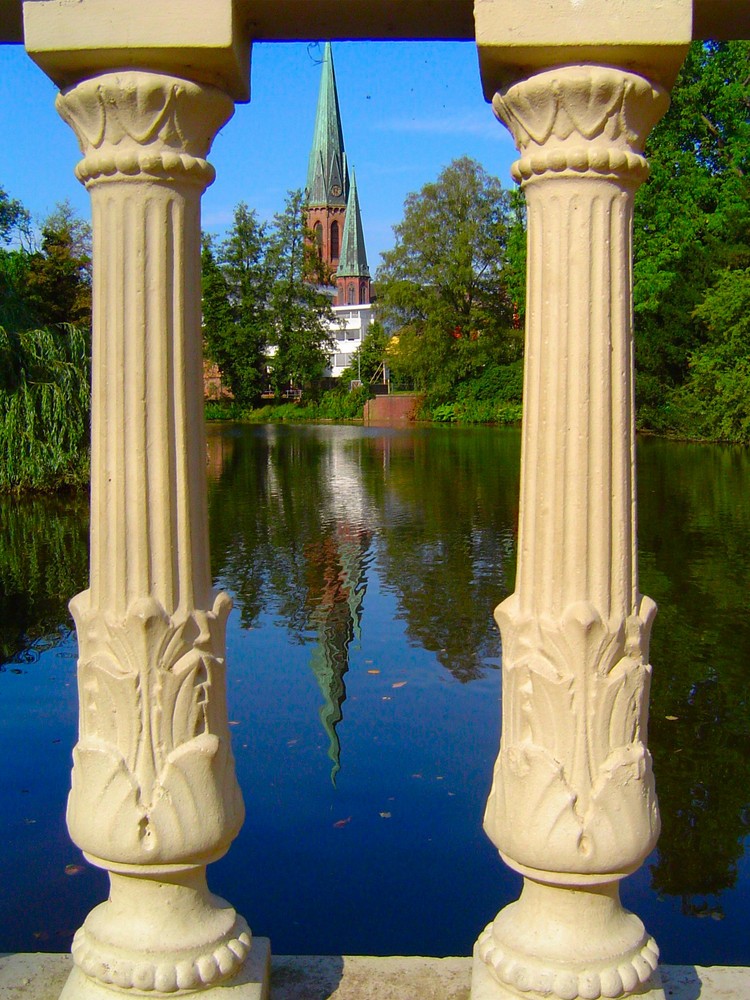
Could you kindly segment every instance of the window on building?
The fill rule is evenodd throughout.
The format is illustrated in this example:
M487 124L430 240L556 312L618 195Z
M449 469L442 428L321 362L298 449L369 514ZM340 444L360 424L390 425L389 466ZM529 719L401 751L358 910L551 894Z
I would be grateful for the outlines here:
M366 289L366 283L362 282L360 285L360 291L359 304L366 304L367 300L366 295L367 294Z
M339 226L337 220L331 223L330 239L331 259L339 259Z
M347 290L347 304L351 305L355 304L355 290L354 286L350 284Z
M323 256L322 255L323 241L323 230L321 222L317 222L314 227L315 240L319 255Z
M334 367L345 367L349 364L350 355L345 353L337 353L334 357Z

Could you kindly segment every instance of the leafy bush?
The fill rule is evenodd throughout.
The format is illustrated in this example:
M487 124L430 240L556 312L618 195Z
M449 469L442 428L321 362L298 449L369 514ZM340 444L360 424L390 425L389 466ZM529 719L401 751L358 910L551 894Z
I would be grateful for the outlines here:
M479 377L462 382L457 388L454 401L434 401L428 396L420 415L425 419L441 422L476 423L492 423L505 424L518 422L522 416L523 362L519 360L505 365L488 364Z
M217 421L230 421L243 419L244 413L244 408L234 400L210 400L205 403L205 409L204 414L206 420Z
M282 422L300 422L322 420L331 420L336 421L358 419L362 418L364 405L371 395L369 390L365 385L348 393L342 386L323 393L317 401L306 401L278 403L271 403L256 409L246 409L230 403L206 403L206 419L225 419L242 420L253 423Z

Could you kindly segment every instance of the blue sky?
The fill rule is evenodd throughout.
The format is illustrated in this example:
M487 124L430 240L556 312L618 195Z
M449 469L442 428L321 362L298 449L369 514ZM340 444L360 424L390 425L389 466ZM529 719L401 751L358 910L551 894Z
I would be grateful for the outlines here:
M516 154L511 139L483 99L474 43L356 43L333 44L346 148L357 178L370 266L374 272L381 251L393 245L392 226L401 219L405 195L437 177L441 169L461 154L473 157L510 187L509 167ZM269 43L253 46L250 104L238 105L233 118L216 138L211 156L218 178L203 198L203 226L221 235L231 223L234 206L242 200L267 220L282 208L286 191L304 185L315 114L322 50L318 45ZM41 220L61 200L68 199L80 214L89 217L88 196L71 172L79 156L75 137L54 111L55 87L17 46L0 47L0 125L4 139L0 156L0 185Z

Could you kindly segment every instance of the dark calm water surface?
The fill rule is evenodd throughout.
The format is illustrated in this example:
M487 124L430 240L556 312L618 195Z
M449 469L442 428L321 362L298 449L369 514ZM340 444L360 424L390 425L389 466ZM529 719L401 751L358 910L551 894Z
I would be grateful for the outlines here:
M258 934L270 935L275 953L468 954L480 929L519 889L519 879L503 866L480 826L499 740L500 650L491 610L513 589L520 435L499 429L380 430L349 426L209 427L210 520L215 578L235 599L228 638L230 721L248 820L226 858L210 868L211 886L234 903ZM639 445L641 589L661 606L652 641L654 676L650 735L664 824L659 848L623 886L623 900L643 917L669 963L749 964L750 854L750 623L750 454L748 450L647 441ZM0 951L64 950L89 908L106 895L106 876L86 864L66 836L64 813L76 719L75 646L65 602L86 584L87 514L82 502L0 500L0 760L0 886Z

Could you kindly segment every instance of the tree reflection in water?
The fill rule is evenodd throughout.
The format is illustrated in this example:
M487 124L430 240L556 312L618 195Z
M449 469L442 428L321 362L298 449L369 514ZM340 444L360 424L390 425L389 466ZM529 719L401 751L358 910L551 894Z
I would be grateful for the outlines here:
M383 754L382 726L399 718L404 730L388 740L432 740L431 672L412 709L424 717L386 715L378 696L368 695L359 676L376 638L382 666L387 656L406 677L415 651L430 651L434 679L457 683L439 696L467 697L469 728L455 733L456 754L497 723L497 703L470 696L499 664L499 640L491 612L513 585L518 487L519 435L514 431L429 429L396 431L351 427L226 427L209 427L210 530L215 575L236 597L230 635L259 626L259 644L276 624L299 650L320 692L319 713L332 779L341 785L358 752ZM639 443L640 551L641 589L660 604L650 649L654 672L650 731L663 823L659 846L641 875L625 881L626 898L661 942L667 962L750 963L750 944L737 912L747 907L746 845L750 818L750 619L746 613L750 579L750 460L747 450L646 440ZM74 738L74 663L43 652L71 628L66 602L87 584L87 505L83 498L0 498L0 670L23 670L23 676L5 677L6 774L32 769L34 785L6 788L5 843L3 945L11 949L58 948L60 940L35 937L41 907L66 928L95 901L98 882L50 881L72 858L62 818L69 771L69 748L57 745ZM466 823L480 841L479 823L494 751L487 752L471 776L473 799L462 806ZM38 888L17 876L35 833L46 864ZM273 662L273 694L261 710L282 720L289 667ZM24 827L33 798L60 801L57 814ZM470 899L465 937L470 942L483 918ZM361 695L357 719L344 720L348 687ZM416 878L416 848L398 878ZM480 890L457 872L460 891L473 896ZM360 874L354 873L347 895L354 911ZM455 836L456 816L445 813L445 838ZM403 801L418 794L414 784L399 786ZM490 885L492 913L504 902ZM373 638L372 619L388 635ZM11 918L24 898L24 919ZM695 917L723 918L722 926ZM268 910L256 922L265 931ZM440 877L447 888L450 863ZM371 743L355 737L373 732Z
M496 659L499 642L490 612L513 586L518 486L518 435L509 431L424 429L400 432L353 428L274 428L237 431L237 448L223 466L221 496L249 494L255 499L230 512L215 510L212 525L217 572L238 595L243 622L251 624L263 608L273 608L299 640L316 642L311 662L325 700L320 713L328 732L335 776L341 751L336 729L341 719L350 644L358 639L370 562L377 572L381 588L393 594L410 642L434 653L439 663L463 684L472 681ZM653 887L662 896L678 897L685 916L723 916L720 894L734 886L748 831L750 772L750 713L747 678L750 632L745 609L750 587L748 477L748 454L740 449L646 441L639 444L641 589L660 604L650 652L654 670L650 742L654 756L663 821L659 850L649 862ZM226 430L212 440L225 441Z
M748 482L750 475L750 456L744 448L682 444L648 440L640 448L640 514L641 586L660 605L650 651L654 669L649 743L653 752L663 828L656 859L651 868L653 887L659 893L680 897L684 914L722 919L725 907L716 896L735 885L750 826L748 805L750 801L750 623L746 611L750 583Z
M54 646L73 625L67 606L71 597L87 586L88 568L88 506L86 497L62 495L58 497L36 497L24 498L0 496L0 671L7 669L6 664L33 662L45 650Z

